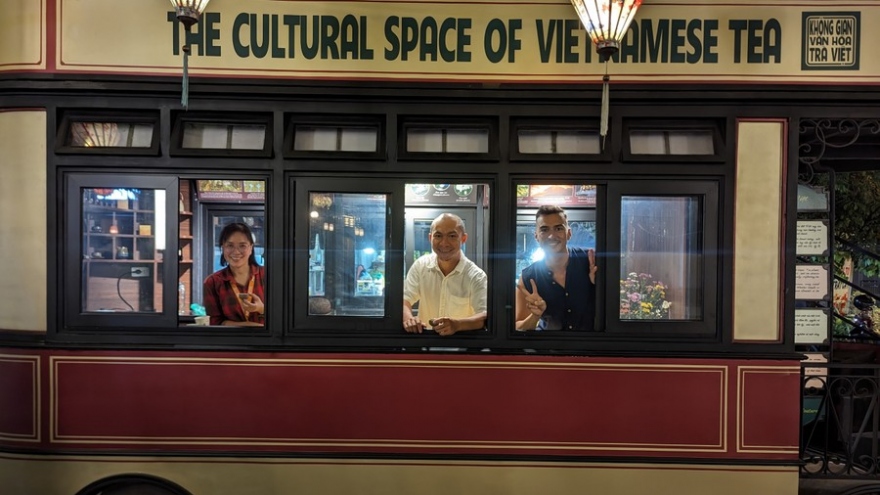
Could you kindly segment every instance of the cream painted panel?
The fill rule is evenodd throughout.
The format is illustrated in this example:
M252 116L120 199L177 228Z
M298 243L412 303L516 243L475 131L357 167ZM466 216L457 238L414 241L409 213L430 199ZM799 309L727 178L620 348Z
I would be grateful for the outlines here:
M0 111L0 176L4 178L0 182L0 252L5 253L7 258L0 283L0 330L47 331L46 279L47 275L47 254L46 157L47 153L46 132L47 121L45 111Z
M46 0L2 0L0 11L0 72L8 70L37 69L46 69L46 64L45 50L46 44L45 26Z
M586 493L609 495L680 495L684 493L710 493L714 495L769 494L778 495L797 495L798 467L722 466L622 464L578 464L475 462L346 461L261 459L206 459L130 458L123 460L70 457L56 460L44 458L24 459L0 458L0 485L14 493L31 493L43 495L69 495L97 480L122 473L139 473L153 475L173 482L194 494L230 495L249 494L330 495L349 493L363 495L411 494L416 495L536 495L582 495Z
M735 341L777 341L780 337L780 305L781 291L780 268L782 209L782 196L784 161L784 123L779 121L739 121L738 128L735 212L733 337Z

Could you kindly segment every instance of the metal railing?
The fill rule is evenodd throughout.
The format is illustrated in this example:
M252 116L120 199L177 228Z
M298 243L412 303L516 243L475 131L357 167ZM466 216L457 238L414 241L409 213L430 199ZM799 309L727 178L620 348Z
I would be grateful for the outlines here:
M880 393L880 364L811 364L802 369L802 416L800 450L801 478L824 478L877 480L880 475ZM806 368L810 373L803 373Z

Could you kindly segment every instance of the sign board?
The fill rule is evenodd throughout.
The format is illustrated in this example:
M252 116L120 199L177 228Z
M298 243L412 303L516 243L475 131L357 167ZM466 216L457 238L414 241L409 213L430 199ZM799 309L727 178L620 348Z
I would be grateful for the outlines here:
M827 266L823 265L800 264L796 266L795 295L795 299L806 300L827 300L829 297L829 274Z
M821 344L827 342L829 329L829 317L827 311L822 309L795 309L795 344Z
M126 1L124 15L118 15L119 2L112 0L19 0L0 12L0 57L0 71L16 70L39 61L51 72L180 76L183 64L181 47L187 43L193 48L188 64L190 75L247 78L514 82L594 84L599 87L606 69L569 0L487 0L476 2L445 0L394 1L212 0L188 36L167 1ZM614 82L679 83L877 84L880 80L880 57L863 56L861 48L880 46L880 29L861 29L880 15L880 4L874 1L807 0L783 3L743 0L734 4L700 0L679 0L675 2L643 2L611 63Z
M816 379L807 379L805 382L805 387L823 388L825 383L825 377L827 377L828 371L826 367L812 367L809 365L824 364L828 364L828 356L822 353L806 353L805 357L802 361L802 365L805 377L816 377Z
M820 188L815 188L805 185L798 185L797 192L797 210L800 212L823 212L828 211L828 193Z
M828 249L829 229L826 221L818 220L813 221L797 221L796 252L797 255L817 255L824 256L828 254Z

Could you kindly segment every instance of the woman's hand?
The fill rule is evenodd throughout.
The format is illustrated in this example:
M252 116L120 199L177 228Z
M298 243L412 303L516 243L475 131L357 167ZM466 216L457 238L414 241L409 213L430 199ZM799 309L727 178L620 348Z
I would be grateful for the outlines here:
M250 313L255 313L264 314L265 309L264 304L260 297L255 294L251 293L246 293L247 298L241 300L243 309Z

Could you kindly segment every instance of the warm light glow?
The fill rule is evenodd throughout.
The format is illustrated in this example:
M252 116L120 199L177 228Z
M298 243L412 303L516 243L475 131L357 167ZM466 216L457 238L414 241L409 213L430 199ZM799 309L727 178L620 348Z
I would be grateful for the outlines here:
M76 122L71 125L71 144L75 146L100 148L101 147L115 147L119 145L119 141L120 135L117 123L87 122Z
M605 59L618 51L620 43L624 37L643 0L571 0L573 6L601 56Z
M182 23L191 25L198 21L199 16L203 13L210 0L170 0L172 5L176 10L177 16Z

